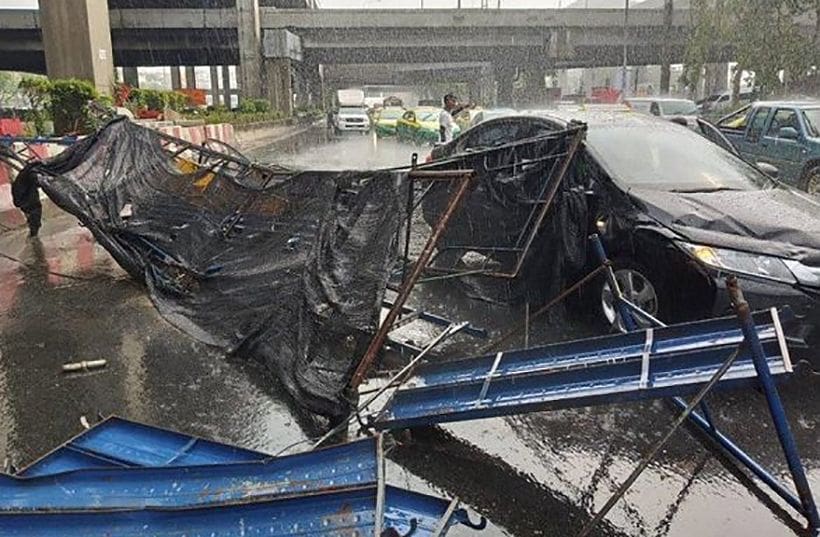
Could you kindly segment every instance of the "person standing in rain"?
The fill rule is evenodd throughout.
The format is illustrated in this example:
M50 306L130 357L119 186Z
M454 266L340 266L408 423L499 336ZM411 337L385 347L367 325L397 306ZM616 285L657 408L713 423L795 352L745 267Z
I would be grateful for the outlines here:
M469 106L460 106L456 96L448 93L443 97L443 109L440 114L439 119L439 124L440 142L445 143L450 142L453 138L453 134L454 116Z

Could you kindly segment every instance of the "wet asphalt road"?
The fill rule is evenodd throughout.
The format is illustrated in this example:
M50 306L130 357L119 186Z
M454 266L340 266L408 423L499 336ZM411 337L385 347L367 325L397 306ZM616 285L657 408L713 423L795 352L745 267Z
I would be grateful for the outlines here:
M283 398L274 380L256 364L224 357L173 328L156 313L143 288L129 279L74 219L50 207L39 239L29 240L22 229L0 233L0 458L22 467L81 430L80 419L112 414L273 453L319 433L314 422ZM418 490L460 497L469 508L488 517L492 526L480 535L573 536L665 431L675 414L661 401L561 411L451 425L400 436L400 444L390 452L389 482ZM696 439L692 432L682 429L611 513L598 535L739 536L800 535L801 519ZM254 156L294 166L334 169L399 165L407 163L414 148L357 137L313 147L306 139L257 151ZM761 394L749 391L711 395L712 410L721 425L781 477L788 476ZM800 368L781 392L814 490L820 493L820 448L817 413L820 409L819 376ZM454 285L432 285L421 288L413 299L429 308L488 327L495 335L522 319L523 311L469 299ZM573 318L536 322L531 342L554 341L596 332L596 328ZM102 358L109 360L105 370L68 376L61 372L62 363ZM451 354L478 344L462 336L446 348ZM404 331L417 342L433 333L428 326ZM450 535L473 535L471 531L459 528Z

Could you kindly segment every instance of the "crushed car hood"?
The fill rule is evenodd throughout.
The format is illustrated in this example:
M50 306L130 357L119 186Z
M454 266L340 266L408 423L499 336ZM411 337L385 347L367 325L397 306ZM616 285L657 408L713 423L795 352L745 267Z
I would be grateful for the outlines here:
M809 196L786 188L746 191L723 191L707 193L678 193L641 189L631 189L628 194L643 206L650 217L692 242L794 259L811 266L820 266L820 203Z

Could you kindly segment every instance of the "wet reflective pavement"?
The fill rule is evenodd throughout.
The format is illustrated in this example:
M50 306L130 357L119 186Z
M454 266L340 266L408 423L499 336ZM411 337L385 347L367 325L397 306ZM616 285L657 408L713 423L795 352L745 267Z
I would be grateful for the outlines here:
M198 343L163 320L151 304L144 289L130 279L74 219L50 205L39 239L29 239L23 229L0 233L0 457L20 468L80 431L82 415L92 424L99 415L113 414L274 454L319 433L312 420L298 412L263 368L240 359L226 357ZM389 481L417 490L455 496L493 523L480 535L574 536L667 429L675 414L662 400L483 420L398 435L399 444L390 451ZM683 428L610 514L598 535L761 536L799 535L802 519L698 441L694 432ZM711 395L709 399L715 419L745 447L784 479L787 470L761 393L746 391ZM371 138L355 137L309 149L300 143L297 154L285 156L286 146L271 147L267 154L285 165L332 169L406 164L415 149L390 142L374 146ZM817 414L820 409L819 375L800 369L780 390L815 494L820 493L820 440ZM457 286L438 283L422 287L413 299L434 311L489 327L494 335L523 319L523 311L469 299ZM569 339L598 331L573 317L537 321L531 343ZM103 370L77 374L62 374L62 363L103 358L109 362ZM461 336L445 349L451 354L481 343ZM421 340L434 332L421 330L407 336ZM473 535L473 531L458 527L451 535Z

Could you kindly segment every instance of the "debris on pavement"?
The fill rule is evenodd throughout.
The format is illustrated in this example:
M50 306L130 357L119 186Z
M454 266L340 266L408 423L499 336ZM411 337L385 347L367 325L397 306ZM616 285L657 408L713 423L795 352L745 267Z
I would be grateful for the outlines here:
M69 373L81 371L89 371L102 368L106 366L108 360L102 359L95 360L84 361L62 364L62 371L65 373Z

